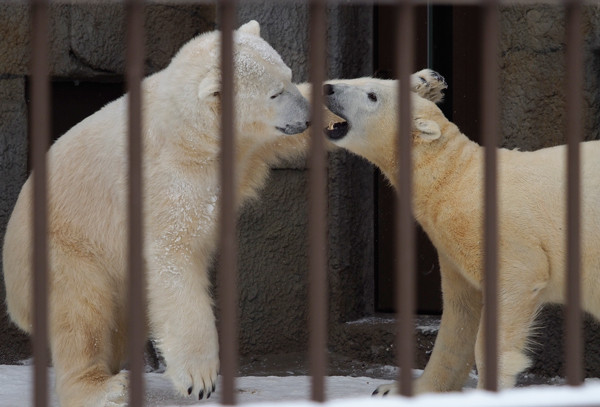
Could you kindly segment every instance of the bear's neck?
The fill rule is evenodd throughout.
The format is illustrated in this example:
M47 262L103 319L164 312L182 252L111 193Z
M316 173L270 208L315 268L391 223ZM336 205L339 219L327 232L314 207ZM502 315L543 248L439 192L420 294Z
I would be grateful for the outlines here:
M453 216L439 216L444 213L467 213L475 215L480 211L482 194L483 148L463 135L454 124L448 122L443 128L443 134L438 143L434 142L414 146L413 155L413 207L415 218L430 235L440 228L446 228L450 225L443 225L439 222L452 222Z

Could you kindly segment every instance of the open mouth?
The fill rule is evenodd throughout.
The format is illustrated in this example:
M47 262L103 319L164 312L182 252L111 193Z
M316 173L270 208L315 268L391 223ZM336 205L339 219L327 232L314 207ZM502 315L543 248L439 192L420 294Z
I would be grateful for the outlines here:
M331 140L337 140L341 139L346 136L350 128L349 124L346 120L341 122L330 122L328 126L324 130L325 135Z

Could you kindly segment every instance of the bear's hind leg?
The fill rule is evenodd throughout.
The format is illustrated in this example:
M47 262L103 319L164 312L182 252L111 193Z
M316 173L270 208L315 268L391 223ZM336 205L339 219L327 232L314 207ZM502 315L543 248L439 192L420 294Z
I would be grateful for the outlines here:
M126 406L128 398L128 378L126 372L119 372L120 364L115 358L122 353L122 349L114 349L116 329L122 328L116 324L118 313L115 289L110 282L105 271L79 263L76 276L69 274L61 274L61 268L55 268L55 275L51 297L50 322L50 344L56 376L57 393L62 407L99 406Z
M105 407L123 407L127 406L128 398L128 372L123 371L115 375L106 372L103 366L97 365L77 373L72 368L66 373L61 373L60 378L57 370L57 391L61 405L64 407L76 406Z
M503 389L515 386L517 375L530 366L530 361L525 352L532 327L541 305L540 294L546 284L543 271L538 273L532 271L534 267L528 269L516 267L508 270L500 268L499 273L498 316L498 388ZM485 340L483 311L481 319L475 350L477 368L479 372L478 388L485 388L485 377L486 363L484 348Z

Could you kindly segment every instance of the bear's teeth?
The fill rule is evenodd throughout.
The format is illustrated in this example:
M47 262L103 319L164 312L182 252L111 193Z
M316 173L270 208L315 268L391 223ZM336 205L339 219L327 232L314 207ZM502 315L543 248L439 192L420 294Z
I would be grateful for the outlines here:
M326 129L330 130L333 130L334 128L334 122L332 122L334 121L330 122L328 128Z

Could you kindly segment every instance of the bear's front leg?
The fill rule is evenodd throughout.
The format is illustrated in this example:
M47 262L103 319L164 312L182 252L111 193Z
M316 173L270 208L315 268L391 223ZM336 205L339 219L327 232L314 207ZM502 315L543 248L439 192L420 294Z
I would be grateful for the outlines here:
M457 391L462 388L474 363L474 349L481 309L481 293L461 276L444 258L440 255L440 265L442 281L443 312L440 327L431 356L421 377L414 382L414 393ZM399 389L396 383L379 386L372 395L376 396L385 396L399 393Z
M435 392L460 391L464 385L473 366L475 359L475 346L482 306L482 297L481 292L467 281L447 260L440 256L440 264L442 287L443 310L440 328L437 336L432 354L426 366L423 374L415 383L416 393Z
M157 262L148 269L149 294L148 303L150 331L167 364L166 376L169 376L178 392L185 396L192 396L200 399L209 397L214 392L219 368L219 352L218 337L210 294L210 284L206 267L189 261L190 256L170 248L168 257L164 251Z

